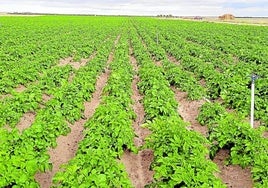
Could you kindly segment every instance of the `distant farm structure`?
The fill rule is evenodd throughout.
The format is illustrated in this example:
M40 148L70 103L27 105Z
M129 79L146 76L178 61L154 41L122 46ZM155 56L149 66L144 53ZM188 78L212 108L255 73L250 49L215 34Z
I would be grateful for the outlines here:
M195 20L203 20L203 17L199 16L195 16L194 19Z
M219 16L220 21L221 20L234 20L235 18L235 16L231 14L225 14L221 16Z

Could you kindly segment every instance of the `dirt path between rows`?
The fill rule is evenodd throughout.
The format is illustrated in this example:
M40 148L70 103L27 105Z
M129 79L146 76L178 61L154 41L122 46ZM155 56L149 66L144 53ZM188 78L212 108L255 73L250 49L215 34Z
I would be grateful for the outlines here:
M247 168L243 169L238 165L225 165L224 162L230 155L230 151L229 150L221 149L216 155L214 159L213 158L213 162L217 164L220 170L220 171L217 175L218 177L222 179L222 181L226 184L228 188L253 188L253 182L251 176L251 172L250 168Z
M171 87L175 94L175 98L179 104L178 111L179 115L181 116L183 120L190 123L190 126L188 126L189 129L200 133L204 136L206 137L208 133L208 128L205 126L201 126L197 120L198 115L199 113L199 109L205 102L205 100L197 100L191 101L187 99L187 93L179 90L174 87Z
M34 112L28 112L24 114L21 118L19 122L16 126L18 129L20 133L23 133L21 132L31 126L35 119L36 115L36 113Z
M21 84L16 87L18 88L15 88L15 91L19 93L20 93L26 90L27 88L23 85Z
M182 63L173 56L169 54L170 55L167 55L169 61L175 63L173 64L179 65Z
M84 125L88 119L92 117L96 109L100 103L102 91L106 84L108 80L111 71L107 68L106 68L104 73L101 74L97 80L95 87L96 89L94 93L92 94L92 98L90 102L85 102L84 105L85 108L84 113L84 117L79 120L72 125L70 125L71 131L67 136L59 136L57 139L57 147L53 149L49 149L50 161L53 166L52 170L44 173L37 173L35 177L36 181L40 184L41 188L49 188L52 184L52 179L55 174L60 170L60 166L66 163L75 156L76 152L78 148L78 143L83 139L83 135ZM115 41L113 49L109 55L107 63L107 67L113 60L115 47L118 42L120 38L120 34Z
M4 94L0 95L0 101L5 99L8 98L14 97L10 94Z
M136 188L142 188L146 185L153 181L153 176L154 172L150 170L150 166L154 158L153 151L149 149L144 149L135 154L129 151L125 151L121 159L121 161L125 167L132 184ZM133 92L132 99L134 102L133 108L135 113L137 116L133 123L133 128L136 135L134 142L137 147L144 145L145 139L151 132L147 129L140 126L144 123L145 113L144 108L140 101L144 98L139 92L137 85L140 79L138 75L137 76L138 68L137 62L132 54L134 49L130 49L130 60L133 66L133 68L136 73L132 82L132 90Z

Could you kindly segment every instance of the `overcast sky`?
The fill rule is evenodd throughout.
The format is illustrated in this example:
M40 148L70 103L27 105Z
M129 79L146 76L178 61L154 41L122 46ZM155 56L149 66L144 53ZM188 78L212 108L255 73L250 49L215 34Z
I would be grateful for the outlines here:
M231 13L237 16L264 16L268 17L268 0L234 0L230 1L226 0L165 0L167 1L159 0L124 0L82 0L13 0L0 0L0 12L24 12L53 13L82 14L86 14L125 15L147 15L170 14L178 16L192 16L196 15L207 16L217 16L226 13Z

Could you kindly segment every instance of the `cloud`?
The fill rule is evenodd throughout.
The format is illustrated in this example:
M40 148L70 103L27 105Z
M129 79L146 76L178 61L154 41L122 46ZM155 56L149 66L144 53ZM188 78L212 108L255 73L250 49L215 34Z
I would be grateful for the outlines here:
M167 1L159 0L123 0L73 0L43 0L39 1L31 0L5 0L7 1L0 0L0 12L36 12L59 13L67 13L74 14L72 13L85 14L118 14L141 15L146 15L169 14L187 16L192 15L215 16L228 12L233 13L238 16L268 16L267 0L233 0L232 2L225 0L187 0L189 1L181 0L165 0Z

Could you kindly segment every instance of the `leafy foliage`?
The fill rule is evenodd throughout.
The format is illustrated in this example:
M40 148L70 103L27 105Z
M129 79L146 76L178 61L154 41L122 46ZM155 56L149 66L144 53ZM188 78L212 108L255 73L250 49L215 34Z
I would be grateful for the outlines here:
M260 126L258 129L251 129L248 123L244 121L244 117L240 114L236 113L227 113L225 109L218 104L207 103L202 106L200 115L199 115L198 119L201 123L209 126L210 133L208 138L212 144L210 151L211 158L213 158L219 149L223 148L230 149L230 158L229 160L231 164L237 164L243 167L252 166L252 175L254 180L257 187L265 187L268 181L267 176L268 169L266 164L268 159L268 141L262 135L265 128Z

